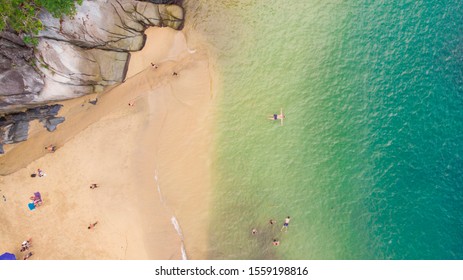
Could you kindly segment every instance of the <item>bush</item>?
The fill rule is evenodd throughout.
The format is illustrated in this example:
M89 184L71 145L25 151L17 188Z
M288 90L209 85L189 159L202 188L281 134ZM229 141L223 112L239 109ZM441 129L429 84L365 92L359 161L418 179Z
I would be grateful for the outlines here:
M59 18L66 15L71 17L76 11L76 3L82 4L82 0L0 0L0 31L2 31L9 27L19 34L24 36L24 41L27 43L31 43L35 44L36 40L33 38L43 27L42 23L38 17L38 16L42 8L51 13L54 17Z

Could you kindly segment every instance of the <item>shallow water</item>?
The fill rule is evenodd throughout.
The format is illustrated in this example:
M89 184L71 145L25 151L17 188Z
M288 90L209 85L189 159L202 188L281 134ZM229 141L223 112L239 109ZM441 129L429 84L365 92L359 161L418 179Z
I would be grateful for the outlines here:
M463 28L463 8L457 0L430 4L426 1L403 1L399 4L379 1L290 1L222 1L201 0L187 3L194 28L205 35L216 55L222 84L217 100L218 108L213 175L214 200L211 206L210 259L463 259L463 110ZM284 126L267 119L268 115L279 112L282 107L286 115ZM282 221L289 214L292 218L288 232L280 232ZM279 248L271 245L273 237L281 241ZM267 224L270 218L276 219L278 224L273 226ZM251 236L251 228L257 228L259 234Z

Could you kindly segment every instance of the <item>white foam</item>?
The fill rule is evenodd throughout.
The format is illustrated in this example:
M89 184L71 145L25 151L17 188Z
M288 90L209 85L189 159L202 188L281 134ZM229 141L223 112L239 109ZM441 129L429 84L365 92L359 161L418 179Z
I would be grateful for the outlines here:
M188 260L184 246L183 241L181 245L182 260Z
M175 229L181 240L181 252L183 261L188 259L187 256L186 251L184 245L184 240L183 236L182 231L178 222L175 216L172 216L171 221Z
M180 227L176 218L174 217L176 216L172 216L171 221L171 222L173 225L176 231L180 237L183 242L183 235Z
M161 203L165 202L163 201L163 197L161 191L160 185L158 179L157 172L155 169L155 173L154 177L157 189L160 199Z

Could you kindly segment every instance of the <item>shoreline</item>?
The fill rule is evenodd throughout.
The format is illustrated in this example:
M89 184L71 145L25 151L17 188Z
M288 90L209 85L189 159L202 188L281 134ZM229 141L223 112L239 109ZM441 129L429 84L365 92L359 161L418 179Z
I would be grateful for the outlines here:
M209 195L210 191L209 159L211 135L211 107L212 103L210 61L203 49L190 54L184 32L155 27L147 29L145 33L148 38L142 51L131 54L126 82L99 95L97 105L88 104L89 96L63 102L64 106L59 115L67 118L54 133L40 131L30 137L28 141L17 144L0 159L3 167L13 165L20 158L25 160L38 157L22 169L0 178L0 195L6 195L8 201L1 203L0 220L5 226L0 231L3 241L0 250L14 252L20 259L19 246L23 240L32 237L34 259L182 259L181 247L184 243L188 259L202 259L206 257ZM43 205L32 211L27 209L28 197L34 191L41 191L44 201ZM31 178L30 174L38 168L43 169L48 176L41 178ZM58 145L56 153L46 154L43 147L51 143ZM153 69L146 57L159 61L159 69ZM184 236L179 236L172 222L174 216ZM87 225L98 220L98 225L92 230L87 230ZM90 183L97 183L102 186L94 190L89 189ZM178 76L173 76L172 71L179 72ZM128 102L134 102L134 106L128 106Z

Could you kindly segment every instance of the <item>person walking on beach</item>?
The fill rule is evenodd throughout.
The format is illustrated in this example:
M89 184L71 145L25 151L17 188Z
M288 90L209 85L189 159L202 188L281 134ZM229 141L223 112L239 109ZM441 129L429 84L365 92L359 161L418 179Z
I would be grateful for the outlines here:
M152 61L151 63L150 63L153 68L156 69L158 68L158 65L153 63Z
M281 230L282 232L284 228L286 233L287 232L290 220L290 216L288 216L285 220L282 228Z
M251 233L253 234L251 235L255 235L259 232L256 231L258 230L254 228L254 230L253 228Z
M51 144L50 145L45 147L45 149L52 153L56 151L56 146Z
M98 185L95 183L94 183L90 185L90 189L93 189L98 188Z
M98 223L98 221L96 221L96 222L89 225L88 228L89 229L93 229Z
M37 173L39 177L43 177L47 175L43 172L43 169L42 171L39 167L39 169L37 169Z
M269 222L270 225L273 225L277 222L273 219L270 219Z
M28 252L24 257L23 260L26 260L30 258L33 254L32 252Z
M178 73L177 72L173 72L172 75L173 76L178 76Z
M273 239L272 244L275 246L279 246L280 243L281 242L276 239Z

